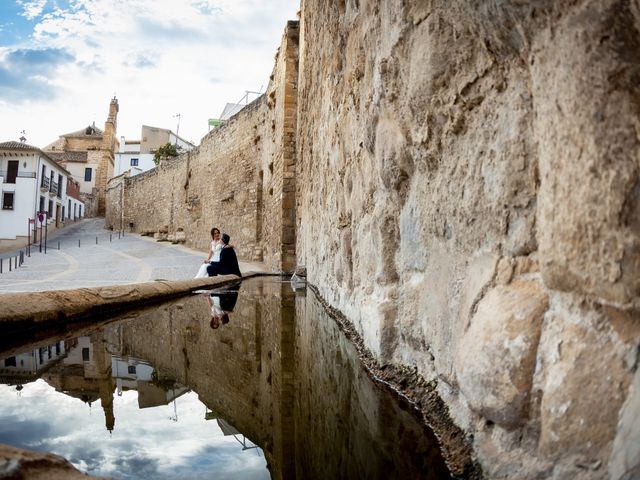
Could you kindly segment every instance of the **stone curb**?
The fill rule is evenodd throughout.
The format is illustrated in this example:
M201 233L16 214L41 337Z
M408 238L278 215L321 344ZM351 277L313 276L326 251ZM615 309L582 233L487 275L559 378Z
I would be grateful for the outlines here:
M170 298L183 295L199 289L209 289L252 277L266 275L261 272L249 272L240 277L229 275L177 281L159 281L112 286L51 291L8 293L0 294L0 334L15 333L54 323L58 325L69 322L84 319L90 316L109 314L139 307L146 304L164 301Z

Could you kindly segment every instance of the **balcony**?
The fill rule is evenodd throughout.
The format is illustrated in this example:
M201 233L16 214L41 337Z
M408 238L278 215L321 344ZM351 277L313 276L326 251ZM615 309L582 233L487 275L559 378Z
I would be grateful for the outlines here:
M18 172L16 176L18 178L36 178L36 176L35 172ZM4 182L5 183L15 183L15 181L13 182L6 181L8 180L8 172L6 171L0 170L0 179L1 177L0 183Z
M49 190L50 185L50 181L49 178L45 177L44 176L41 180L41 184L40 187L41 191L45 192Z
M59 197L58 184L58 183L54 181L52 182L50 182L49 194L52 196L56 196L57 194Z

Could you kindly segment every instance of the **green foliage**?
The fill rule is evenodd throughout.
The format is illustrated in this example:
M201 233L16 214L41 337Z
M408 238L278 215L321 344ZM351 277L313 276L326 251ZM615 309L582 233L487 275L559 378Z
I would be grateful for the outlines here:
M151 379L150 383L163 390L168 391L175 388L177 384L176 380L174 378L166 376L160 376L155 368L152 373Z
M179 155L178 149L181 148L175 145L168 142L157 149L154 155L154 162L157 166L162 158L175 157Z

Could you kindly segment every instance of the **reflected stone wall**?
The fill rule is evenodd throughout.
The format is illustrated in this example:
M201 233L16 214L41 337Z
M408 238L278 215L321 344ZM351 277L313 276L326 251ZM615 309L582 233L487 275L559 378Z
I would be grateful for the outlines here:
M314 296L294 295L289 284L273 280L244 282L229 323L214 330L210 326L210 308L205 295L196 295L143 311L133 320L108 326L106 336L112 344L120 342L123 351L117 353L144 359L153 365L160 376L172 378L196 392L203 403L263 449L273 478L441 478L445 469L433 436L409 409L398 402L397 398L371 381L361 364L352 345L339 331L333 320L326 315Z

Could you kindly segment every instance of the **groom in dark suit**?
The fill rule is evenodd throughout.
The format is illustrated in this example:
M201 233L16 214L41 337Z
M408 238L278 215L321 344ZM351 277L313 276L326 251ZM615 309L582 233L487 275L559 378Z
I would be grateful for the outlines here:
M227 233L223 233L221 239L224 244L224 246L220 253L220 262L212 262L207 268L207 272L209 276L234 274L241 277L241 274L236 254L234 248L229 245L230 237Z

